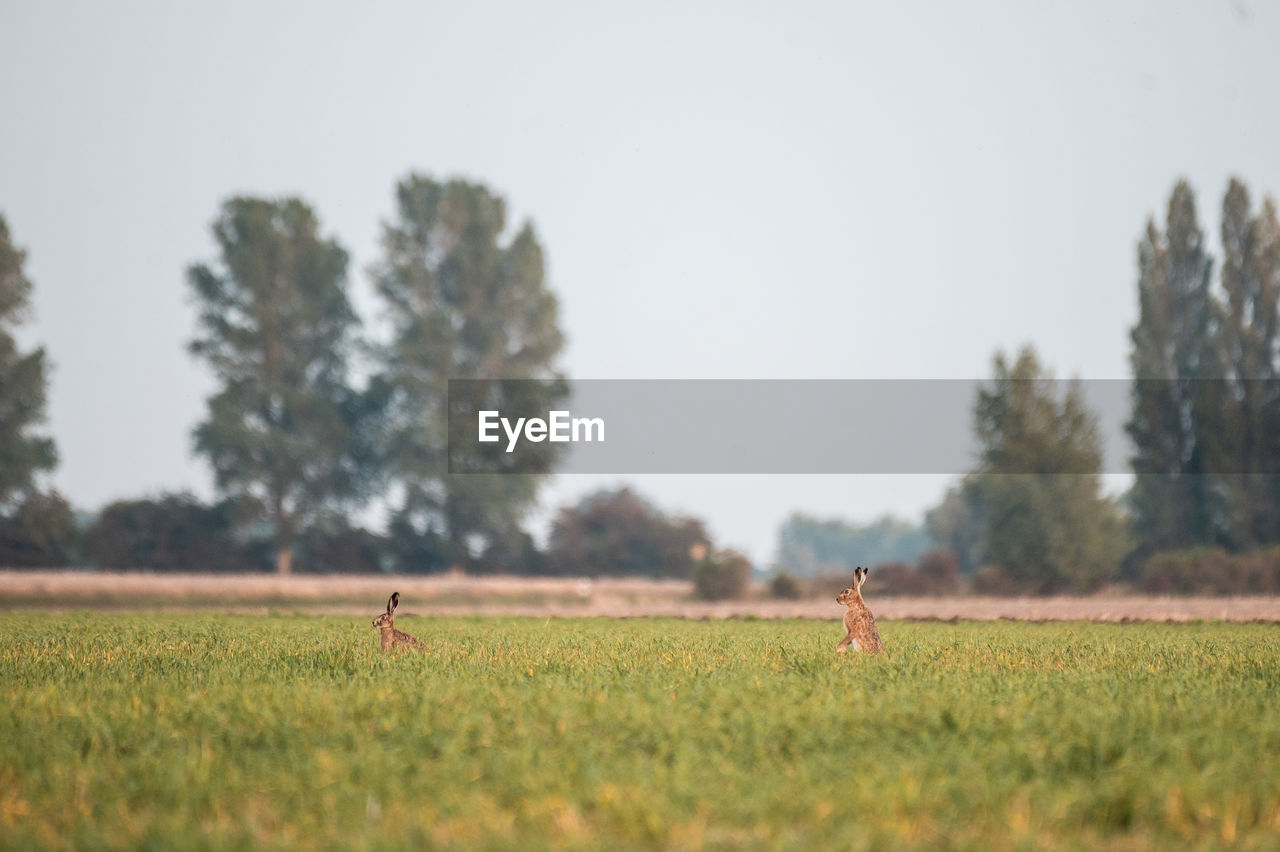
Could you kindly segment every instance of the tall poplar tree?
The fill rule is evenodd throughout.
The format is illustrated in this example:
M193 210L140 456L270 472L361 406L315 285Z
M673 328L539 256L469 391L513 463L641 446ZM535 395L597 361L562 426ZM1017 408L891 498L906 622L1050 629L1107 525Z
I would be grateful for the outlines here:
M346 293L348 255L336 241L320 236L316 214L296 197L279 200L239 197L227 200L212 228L220 256L217 265L196 264L189 269L188 280L199 306L198 333L189 348L214 371L221 388L208 400L206 419L195 429L195 449L212 463L218 488L269 521L275 545L277 572L290 573L295 541L300 529L352 504L367 487L369 468L361 451L366 401L348 385L348 365L359 323Z
M1274 202L1267 198L1260 213L1254 216L1246 186L1233 177L1223 198L1221 231L1223 251L1221 278L1223 301L1219 309L1218 340L1225 371L1227 403L1215 414L1220 428L1214 430L1220 455L1215 460L1227 473L1221 477L1228 503L1226 534L1232 549L1249 549L1280 539L1280 494L1277 489L1280 454L1280 394L1277 387L1277 299L1280 294L1280 230Z
M1197 216L1194 193L1186 180L1177 183L1170 198L1164 233L1150 220L1138 250L1139 320L1131 332L1132 412L1126 427L1136 447L1132 463L1136 478L1130 495L1134 527L1142 548L1147 552L1216 542L1223 519L1212 471L1215 451L1210 420L1223 404L1221 374L1214 338L1214 305L1211 291L1212 263Z
M54 440L35 431L45 418L47 365L44 349L39 347L22 352L14 336L18 327L29 317L32 286L24 271L26 252L12 242L7 221L0 214L0 515L12 511L34 491L36 473L52 470L58 464Z
M418 551L417 561L441 560L460 565L487 547L501 550L521 535L520 521L534 500L541 476L532 474L450 474L448 453L449 379L478 379L465 388L478 399L453 401L455 408L507 410L516 403L528 411L549 410L564 394L562 378L554 363L563 345L556 298L546 285L543 248L528 221L508 235L505 202L485 186L460 180L438 181L422 174L410 174L395 187L395 217L383 226L383 258L373 271L377 289L386 305L393 336L383 355L382 381L390 391L387 467L401 494L391 526L399 538L413 537L425 543ZM543 443L534 449L553 459L561 446ZM409 569L446 567L414 564ZM539 379L539 383L497 381Z

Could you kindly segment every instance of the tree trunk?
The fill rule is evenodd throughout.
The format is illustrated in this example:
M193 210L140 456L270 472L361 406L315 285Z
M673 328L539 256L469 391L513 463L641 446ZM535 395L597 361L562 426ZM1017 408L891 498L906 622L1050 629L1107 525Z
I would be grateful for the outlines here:
M291 516L286 514L284 503L283 488L275 484L279 481L273 477L272 512L272 518L274 526L274 541L276 548L276 574L281 575L288 575L292 573L293 553L293 525Z

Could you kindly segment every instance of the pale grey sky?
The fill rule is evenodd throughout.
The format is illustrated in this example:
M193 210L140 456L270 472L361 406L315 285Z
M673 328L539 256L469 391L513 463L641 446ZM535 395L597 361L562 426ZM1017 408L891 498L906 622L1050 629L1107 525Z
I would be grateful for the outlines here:
M986 376L993 351L1031 341L1058 374L1108 379L1127 376L1128 329L1136 317L1135 242L1148 215L1160 212L1177 177L1189 177L1211 230L1228 176L1241 175L1257 196L1280 191L1280 5L1249 2L766 3L78 3L6 1L0 7L0 206L28 257L38 311L25 340L45 344L54 363L49 420L63 460L52 482L81 508L170 488L212 493L207 468L190 454L189 433L214 382L183 350L194 320L183 276L188 263L213 257L208 228L222 200L234 193L302 195L350 251L357 304L372 309L365 269L376 259L379 221L390 214L393 184L411 169L483 180L506 197L516 218L531 217L544 243L569 342L562 364L576 378L967 378ZM942 477L648 477L633 480L663 506L705 516L719 539L767 560L779 522L793 509L865 520L887 510L912 517L939 498ZM547 511L617 477L562 477L544 495Z

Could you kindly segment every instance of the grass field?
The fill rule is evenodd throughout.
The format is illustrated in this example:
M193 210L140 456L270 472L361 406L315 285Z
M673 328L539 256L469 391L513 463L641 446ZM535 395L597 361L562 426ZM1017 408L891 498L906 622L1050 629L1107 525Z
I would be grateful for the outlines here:
M0 622L0 845L9 848L516 847L1075 848L1083 845L1275 848L1280 842L1280 629L1272 625L1186 624L881 623L889 651L881 658L833 655L839 622L643 619L401 618L396 625L424 639L429 651L381 655L368 619L307 616L8 614Z

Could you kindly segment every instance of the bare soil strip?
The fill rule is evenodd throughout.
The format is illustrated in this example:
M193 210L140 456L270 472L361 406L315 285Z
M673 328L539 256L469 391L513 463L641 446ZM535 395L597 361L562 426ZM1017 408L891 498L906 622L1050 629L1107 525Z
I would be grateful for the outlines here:
M440 576L175 575L65 571L0 571L0 610L216 611L249 613L274 611L375 616L393 590L401 593L400 615L488 615L638 617L663 616L704 619L741 617L839 619L843 610L830 598L782 601L755 596L741 601L710 603L693 600L689 582L671 580ZM1191 621L1204 620L1280 623L1280 597L1171 597L1108 595L1087 597L1010 598L976 597L879 598L868 601L878 619L987 620Z

